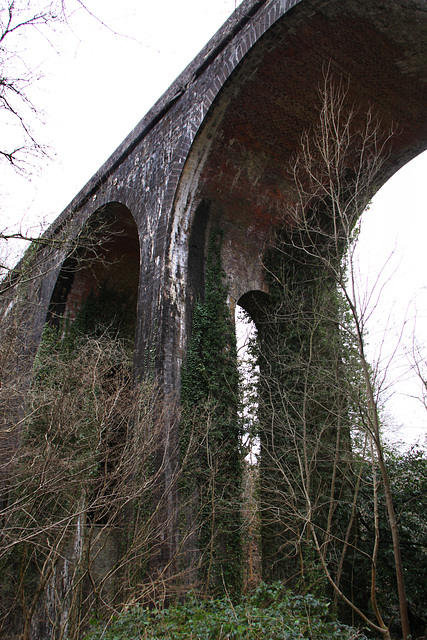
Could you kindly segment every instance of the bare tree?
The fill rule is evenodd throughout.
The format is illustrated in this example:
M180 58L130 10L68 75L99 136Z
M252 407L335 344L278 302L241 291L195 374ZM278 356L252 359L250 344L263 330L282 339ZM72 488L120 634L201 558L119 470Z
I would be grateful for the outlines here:
M0 151L0 158L17 168L23 169L29 158L44 154L43 146L36 139L32 131L32 121L38 114L38 110L29 97L28 88L37 78L37 73L32 67L28 54L22 52L22 41L29 32L37 32L45 37L49 37L49 32L60 23L64 23L66 19L65 5L63 0L57 0L30 2L26 0L9 0L2 3L0 10L0 109L6 117L6 123L14 132L14 139L6 139Z
M266 494L264 504L273 504L280 513L280 499L286 498L285 509L298 516L294 525L287 521L295 557L302 554L297 541L306 539L313 543L325 575L335 592L385 638L390 638L389 629L382 619L375 598L375 571L377 536L372 555L371 601L376 617L374 624L340 587L344 558L335 558L335 569L325 560L334 546L346 555L356 545L355 514L357 510L357 493L360 481L351 452L350 429L354 425L367 436L366 445L371 444L386 499L388 518L392 535L403 637L409 637L409 627L398 530L381 438L380 410L374 375L366 355L366 308L361 304L357 287L354 256L358 219L370 200L381 177L391 135L384 130L372 111L362 113L348 103L348 88L342 80L337 82L327 73L320 91L320 109L318 124L302 137L300 150L291 167L291 203L284 212L282 228L275 235L271 256L266 258L266 266L276 297L275 310L260 331L261 352L269 342L272 354L276 352L284 386L274 390L272 386L278 378L276 370L264 383L263 401L280 407L264 434L264 467L260 470L267 478L273 469L274 482L266 485L277 495L273 502ZM346 502L349 521L343 528L339 518L339 507ZM285 424L280 437L277 422ZM264 360L264 373L272 365Z
M92 615L110 615L126 603L158 601L182 584L187 584L179 554L194 531L183 532L181 542L162 569L155 574L149 570L151 560L165 543L170 524L164 521L164 506L178 489L180 469L158 500L158 488L165 466L164 451L165 425L179 418L178 407L163 397L160 388L153 382L145 381L134 386L131 373L131 351L125 341L110 336L107 329L102 335L75 339L71 346L52 329L47 329L34 369L33 383L27 395L26 414L19 424L3 426L19 430L21 444L10 459L2 458L3 471L7 470L7 491L3 492L1 510L0 562L2 577L0 616L4 635L20 628L21 637L73 638L78 636ZM196 439L189 437L185 451L181 451L182 466L195 455ZM194 566L187 571L194 574Z

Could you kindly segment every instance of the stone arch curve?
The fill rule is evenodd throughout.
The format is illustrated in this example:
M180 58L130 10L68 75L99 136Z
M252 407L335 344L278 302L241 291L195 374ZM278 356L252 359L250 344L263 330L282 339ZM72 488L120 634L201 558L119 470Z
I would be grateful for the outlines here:
M172 377L177 377L188 319L183 319L180 307L193 297L188 262L191 238L202 225L207 233L215 225L224 229L223 262L232 298L238 298L248 287L266 290L259 255L290 196L287 164L298 146L302 133L314 125L318 87L324 77L325 61L333 75L349 82L348 100L363 112L372 107L385 127L395 129L390 155L384 166L381 183L427 146L427 125L424 106L427 82L421 44L425 39L427 16L425 5L418 0L405 0L393 5L393 10L386 14L380 1L367 2L301 0L297 2L258 3L251 5L252 17L239 30L233 43L216 52L210 70L212 79L204 95L201 117L181 148L183 165L175 192L167 257L168 271L165 286L171 296L178 327L172 336L168 331L169 353L177 344L178 359ZM405 27L396 29L397 12L401 17ZM243 3L242 14L251 6Z
M106 311L104 321L108 323L108 314L114 312L114 307L118 308L123 300L122 314L129 312L129 322L135 326L140 264L139 238L136 222L130 210L124 205L118 202L110 202L101 206L88 217L80 233L75 246L62 263L54 286L48 307L46 320L49 324L58 326L64 319L73 322L82 306L90 296L98 297L102 294L114 297L110 311Z
M263 320L265 309L268 306L270 297L269 294L261 290L251 290L244 293L237 301L237 305L241 307L250 317L256 326L260 324Z

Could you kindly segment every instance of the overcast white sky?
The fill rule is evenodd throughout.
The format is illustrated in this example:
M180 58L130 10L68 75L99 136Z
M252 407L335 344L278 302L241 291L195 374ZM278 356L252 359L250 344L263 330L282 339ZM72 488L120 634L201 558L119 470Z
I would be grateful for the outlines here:
M20 37L17 47L23 56L42 76L30 89L30 97L43 111L43 122L34 123L35 136L47 146L51 159L39 162L30 179L3 168L0 177L0 212L3 226L22 224L24 228L52 221L63 209L227 18L235 8L236 0L163 0L158 3L146 0L86 0L86 6L116 34L106 28L80 8L77 0L69 0L76 9L67 26L45 38L32 33ZM386 270L394 274L383 295L383 302L371 324L372 354L378 353L378 336L386 330L389 337L398 334L403 321L413 328L413 317L417 315L416 330L419 341L427 335L427 307L425 285L427 254L424 246L427 238L426 193L427 154L423 154L400 171L377 195L369 212L364 216L360 248L362 281L369 272L371 280L394 250L394 255ZM417 411L417 405L397 394L390 407L397 423L406 425L404 436L409 441L427 432L426 410ZM409 344L411 330L405 338ZM413 385L408 392L416 393Z

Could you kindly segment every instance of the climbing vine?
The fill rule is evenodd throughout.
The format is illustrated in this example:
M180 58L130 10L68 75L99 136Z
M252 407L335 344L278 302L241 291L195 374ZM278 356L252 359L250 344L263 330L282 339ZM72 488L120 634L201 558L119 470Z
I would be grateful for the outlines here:
M182 391L183 417L181 429L181 455L184 460L192 440L196 439L196 454L186 459L182 492L191 497L198 512L198 543L202 551L202 563L200 574L205 589L215 592L223 590L224 584L227 590L237 593L241 587L240 501L241 481L241 426L238 419L239 377L237 362L235 328L226 302L227 290L223 282L223 272L221 264L221 232L213 232L209 245L207 258L204 299L197 300L194 306L191 339L189 343L186 363L182 373Z

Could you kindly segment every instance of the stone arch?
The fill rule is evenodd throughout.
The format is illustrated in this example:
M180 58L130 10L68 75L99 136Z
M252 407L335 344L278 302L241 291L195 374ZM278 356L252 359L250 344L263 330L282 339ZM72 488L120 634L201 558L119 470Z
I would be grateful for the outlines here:
M192 297L187 294L192 268L188 260L189 238L200 225L200 216L205 216L206 232L218 225L223 231L223 265L228 281L231 305L248 289L267 290L260 258L268 241L270 230L278 221L292 196L287 167L303 133L314 125L318 92L327 60L333 75L349 79L349 99L362 113L373 106L385 128L393 126L396 131L389 156L379 182L384 183L394 172L427 146L427 131L424 105L427 100L422 45L425 22L422 18L425 7L417 0L406 0L398 5L406 26L397 34L394 13L385 14L380 1L361 3L305 0L298 2L275 3L267 10L253 5L244 26L240 24L232 56L225 47L212 64L212 81L203 101L203 117L193 141L187 147L174 201L168 257L170 266L167 285L173 291L174 299L190 301ZM178 339L176 371L179 375L179 362L185 349L185 334L181 331L172 339ZM188 326L188 321L179 320L181 327Z
M121 490L118 479L121 460L129 443L130 407L133 398L132 351L134 347L140 267L140 247L137 225L129 208L116 200L100 206L80 228L72 249L61 265L47 310L45 326L55 329L45 332L40 344L37 359L38 366L52 372L52 378L40 378L39 370L35 369L35 415L40 415L34 437L51 439L67 462L68 473L78 484L82 477L72 453L75 448L80 456L90 461L85 468L85 485L79 483L81 494L78 510L67 527L68 543L57 547L57 559L48 581L48 588L43 596L43 604L53 620L65 611L71 620L75 595L91 591L85 576L90 566L92 584L103 585L105 601L113 602L117 596L113 580L107 576L121 557L123 524L129 522L125 509L117 511L117 504L123 492L129 497L128 486ZM62 405L67 418L52 421L49 412L40 411L40 395L46 388L53 394L61 393L71 401ZM68 571L69 566L82 567L82 581L74 584L73 572ZM63 484L57 488L61 503L66 501ZM91 549L86 558L79 553L85 547ZM63 610L56 606L58 601L67 603ZM47 634L51 627L46 621ZM69 599L70 590L74 598Z
M137 227L130 210L119 202L112 202L102 206L89 217L80 235L82 239L81 244L63 261L51 298L47 314L47 322L58 327L64 318L72 322L89 296L99 297L102 293L114 298L101 320L106 323L112 320L111 314L119 312L128 316L126 322L127 330L135 330L140 261L140 253Z
M245 293L238 299L237 304L246 311L256 326L261 323L265 315L269 302L270 298L269 294L261 290L250 290Z

